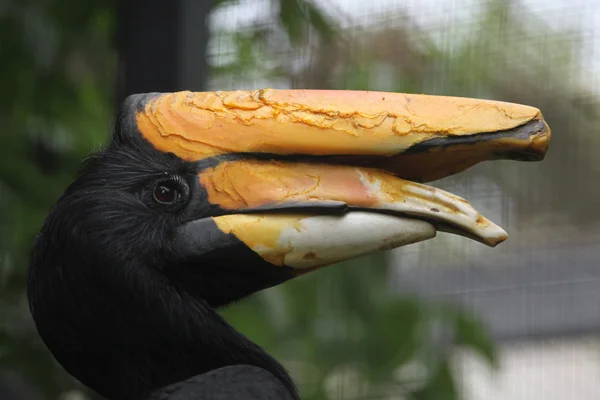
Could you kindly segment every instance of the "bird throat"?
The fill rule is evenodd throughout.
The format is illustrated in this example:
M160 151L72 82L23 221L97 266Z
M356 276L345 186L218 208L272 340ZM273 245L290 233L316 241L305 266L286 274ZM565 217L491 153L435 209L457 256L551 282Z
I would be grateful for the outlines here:
M173 330L172 334L165 336L165 331L157 332L154 345L141 347L136 353L141 358L132 359L132 378L139 377L138 383L134 385L129 382L122 382L124 392L130 391L126 387L136 390L125 398L144 398L151 393L169 385L225 367L243 365L258 367L267 371L280 381L294 399L300 399L296 387L291 377L282 365L259 346L237 331L213 309L201 301L191 298L183 299L185 306L178 305L179 310L189 310L184 321L171 320L167 322ZM120 371L120 376L130 375L125 371ZM179 314L179 319L184 316Z

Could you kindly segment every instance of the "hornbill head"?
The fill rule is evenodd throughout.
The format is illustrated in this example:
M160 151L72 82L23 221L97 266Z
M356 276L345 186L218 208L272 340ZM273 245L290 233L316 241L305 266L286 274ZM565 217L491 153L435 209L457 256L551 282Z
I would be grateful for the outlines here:
M73 375L106 397L131 399L178 380L227 365L250 364L269 370L293 391L289 378L279 364L222 320L214 309L318 268L358 256L433 238L437 231L456 233L493 247L507 238L507 234L456 195L420 183L455 174L485 160L504 159L536 161L544 159L551 133L538 109L516 104L474 99L373 92L291 90L259 90L254 91L148 94L130 96L124 104L109 147L87 159L83 170L49 214L35 242L28 282L30 307L40 335L59 362Z

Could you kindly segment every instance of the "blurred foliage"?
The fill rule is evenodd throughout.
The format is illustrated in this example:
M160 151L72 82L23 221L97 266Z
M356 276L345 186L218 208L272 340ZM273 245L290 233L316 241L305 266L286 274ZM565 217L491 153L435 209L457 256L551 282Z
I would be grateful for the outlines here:
M50 398L55 398L73 385L72 381L58 366L38 338L29 315L25 294L25 274L32 241L50 207L70 182L78 169L81 158L107 140L111 120L115 56L112 40L115 18L113 1L82 2L38 1L0 2L0 93L0 123L3 137L0 160L0 206L3 210L0 222L0 370L9 370L20 375Z
M379 254L329 267L311 276L300 278L283 286L270 289L225 311L224 316L246 335L267 349L287 366L299 384L304 399L361 399L365 398L446 399L460 398L450 369L451 349L455 343L461 343L479 353L493 365L497 363L495 348L481 325L462 310L452 306L428 302L409 296L400 296L390 293L385 255Z
M273 0L272 21L253 24L242 30L214 29L211 86L222 90L253 87L255 81L279 82L283 85L310 88L349 88L483 97L532 104L542 109L554 130L572 134L554 136L553 146L563 149L561 156L544 163L545 175L577 176L580 180L566 179L557 193L555 180L537 180L535 192L528 188L528 179L516 179L517 175L534 178L539 164L523 169L508 163L501 168L482 167L477 170L500 182L516 200L525 217L532 208L536 217L524 218L522 226L534 230L538 223L565 219L590 223L586 216L598 193L581 197L581 207L564 207L568 198L581 193L581 180L597 181L600 169L591 156L591 142L600 140L597 135L583 135L592 131L600 115L588 103L585 89L572 84L571 72L579 61L572 49L577 47L577 36L556 33L528 14L516 12L509 2L491 1L473 24L472 32L450 49L439 45L429 33L420 31L405 15L393 16L394 25L340 29L312 2L301 0ZM108 141L112 118L116 57L114 42L116 2L107 0L90 2L30 0L0 3L0 91L0 125L3 129L0 168L0 297L0 368L20 374L50 400L78 386L54 361L37 336L29 316L23 287L30 245L46 213L76 173L81 158ZM423 400L460 398L451 365L452 348L458 342L475 351L492 366L498 363L493 344L480 323L461 309L391 292L389 281L390 267L382 254L331 267L259 294L222 312L237 328L285 363L299 383L304 399L409 398ZM522 31L527 28L546 38L542 43L511 39L504 33ZM238 1L218 0L219 11L237 5ZM498 35L509 39L498 42Z
M262 20L236 30L218 29L213 38L214 44L212 88L225 90L256 87L256 82L272 82L281 87L377 90L487 98L533 105L541 110L555 133L545 162L525 165L507 161L479 165L458 178L480 175L496 183L515 208L511 227L520 232L515 247L581 240L590 231L600 232L595 205L600 197L600 187L587 184L598 180L598 165L592 152L598 148L600 137L592 134L600 116L592 105L598 102L577 74L581 69L579 32L560 32L546 25L516 2L489 0L469 26L461 26L463 35L451 38L443 28L432 26L425 32L406 15L395 14L368 26L350 25L348 29L337 28L334 40L307 40L302 43L290 43L279 26ZM387 398L444 399L459 398L461 392L452 369L452 344L458 342L472 349L492 366L499 366L494 344L480 322L463 310L413 297L400 298L389 288L390 266L379 255L344 263L260 294L244 305L229 310L226 314L239 328L290 366L299 366L293 375L299 380L304 396L317 399ZM449 236L437 238L431 246L436 252L426 257L436 266L448 263L448 250L464 254L458 259L467 260L471 248L463 239ZM252 329L255 316L250 309L266 310L276 309L262 319L259 333ZM571 206L574 198L578 198L578 207ZM254 41L253 34L260 34L260 41ZM436 184L442 187L454 178ZM284 329L287 322L295 329Z

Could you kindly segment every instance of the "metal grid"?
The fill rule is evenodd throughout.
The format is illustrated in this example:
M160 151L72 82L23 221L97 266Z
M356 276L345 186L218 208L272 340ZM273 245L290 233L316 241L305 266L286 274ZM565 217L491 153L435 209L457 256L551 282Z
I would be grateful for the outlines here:
M516 341L533 340L522 356L534 363L535 354L553 365L575 363L573 357L550 357L543 352L544 343L565 343L570 336L578 349L578 337L600 333L600 162L596 161L600 147L598 128L600 121L600 3L583 0L462 1L440 0L339 0L316 3L340 28L340 36L332 43L326 43L310 31L304 44L294 47L281 37L271 1L255 0L217 10L212 17L213 40L208 49L213 66L237 66L212 77L210 89L259 88L263 87L344 88L416 92L490 98L533 105L541 109L555 134L546 161L535 164L503 162L477 166L457 177L448 178L433 184L465 197L486 216L502 225L512 237L495 250L451 235L440 235L437 239L391 252L393 290L415 292L428 298L457 300L484 318L495 337L505 343L509 371ZM249 39L258 30L267 38L240 64L239 40ZM590 399L600 396L599 389L582 383L561 381L564 385L556 393L577 395L568 386L576 383ZM464 385L473 398L481 398L485 384L471 380ZM537 398L539 391L524 388L524 383L519 397L513 393L504 398ZM596 356L590 356L590 364L598 368ZM471 361L458 357L465 366ZM547 384L554 379L549 371Z

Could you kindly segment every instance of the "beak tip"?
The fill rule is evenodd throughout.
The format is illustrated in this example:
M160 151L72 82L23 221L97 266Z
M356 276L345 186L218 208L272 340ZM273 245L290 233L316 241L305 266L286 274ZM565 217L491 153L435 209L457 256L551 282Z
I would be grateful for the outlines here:
M533 161L540 161L544 159L548 150L550 142L551 136L551 130L546 121L544 120L542 115L540 113L540 119L543 124L543 128L532 136L532 150L538 155L538 159Z
M540 113L532 120L521 126L522 132L526 134L526 138L522 138L514 148L508 151L502 153L502 158L509 159L516 161L537 162L544 160L546 156L549 147L551 136L551 131L546 121Z
M541 161L545 158L549 145L551 137L551 130L549 126L541 112L539 112L533 120L537 123L529 124L534 128L529 134L530 142L524 158L525 161Z
M484 243L490 247L494 248L501 243L507 240L509 236L507 232L498 225L493 224L488 227L488 233L485 238L485 242Z
M508 235L506 234L501 236L500 236L491 240L490 241L488 245L493 248L497 247L499 244L507 240L508 239Z

